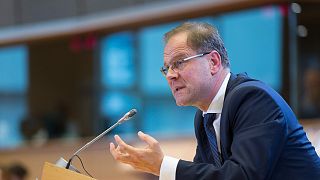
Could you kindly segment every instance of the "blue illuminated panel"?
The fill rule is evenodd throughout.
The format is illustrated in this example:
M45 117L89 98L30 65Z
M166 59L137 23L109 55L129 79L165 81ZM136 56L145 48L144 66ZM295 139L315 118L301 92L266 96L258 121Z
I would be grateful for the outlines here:
M28 66L27 61L28 57L27 48L24 46L14 46L16 47L1 48L0 51L0 92L8 92L23 93L27 90L28 86Z
M134 56L133 41L133 37L132 33L128 32L122 32L120 33L112 34L103 39L101 43L101 72L102 84L106 87L128 88L133 86L135 82L135 76L134 69L135 71Z
M22 142L22 137L20 131L20 124L22 120L27 114L27 105L25 96L27 92L28 86L28 52L26 46L16 46L12 47L0 48L0 148L9 148L18 146Z
M281 64L282 54L282 16L279 7L268 6L262 8L226 14L221 17L223 24L223 29L222 34L229 56L231 63L231 70L236 73L241 72L247 72L250 76L265 82L277 90L281 90L281 80L282 68Z

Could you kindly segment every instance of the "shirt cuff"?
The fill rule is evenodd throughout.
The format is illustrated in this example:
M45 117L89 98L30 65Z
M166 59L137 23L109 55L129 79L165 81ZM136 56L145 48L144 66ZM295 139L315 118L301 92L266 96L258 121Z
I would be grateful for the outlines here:
M160 169L160 173L159 180L175 180L176 173L176 169L179 161L180 160L172 157L166 156L164 156Z

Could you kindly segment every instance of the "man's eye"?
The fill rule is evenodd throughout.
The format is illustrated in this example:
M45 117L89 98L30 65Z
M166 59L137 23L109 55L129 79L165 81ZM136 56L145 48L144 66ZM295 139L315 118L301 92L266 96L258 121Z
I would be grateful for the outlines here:
M176 69L178 65L177 62L173 62L171 67L172 69Z
M178 68L180 67L183 62L184 61L176 61L175 63L175 67Z

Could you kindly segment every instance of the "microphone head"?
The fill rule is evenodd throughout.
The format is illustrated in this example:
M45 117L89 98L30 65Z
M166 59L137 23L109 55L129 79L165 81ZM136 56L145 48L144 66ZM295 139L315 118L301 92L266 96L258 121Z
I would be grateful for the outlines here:
M137 113L137 110L135 109L133 109L131 110L124 115L118 122L121 124L121 123L130 119Z
M137 110L135 109L133 109L129 111L128 117L130 118L136 114L137 112Z

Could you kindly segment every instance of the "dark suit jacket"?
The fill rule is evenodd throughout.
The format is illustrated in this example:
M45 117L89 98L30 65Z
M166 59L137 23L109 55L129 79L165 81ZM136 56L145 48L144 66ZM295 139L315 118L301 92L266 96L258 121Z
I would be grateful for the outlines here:
M313 147L307 138L302 126L298 122L293 112L283 99L272 89L263 83L249 78L245 74L237 75L231 74L227 87L223 108L221 116L220 129L221 152L223 164L221 168L215 167L207 156L209 145L202 122L203 119L201 110L197 112L195 118L195 132L197 140L197 148L194 162L190 162L182 160L179 161L176 172L176 180L183 180L252 180L268 179L277 180L320 180L320 160Z

